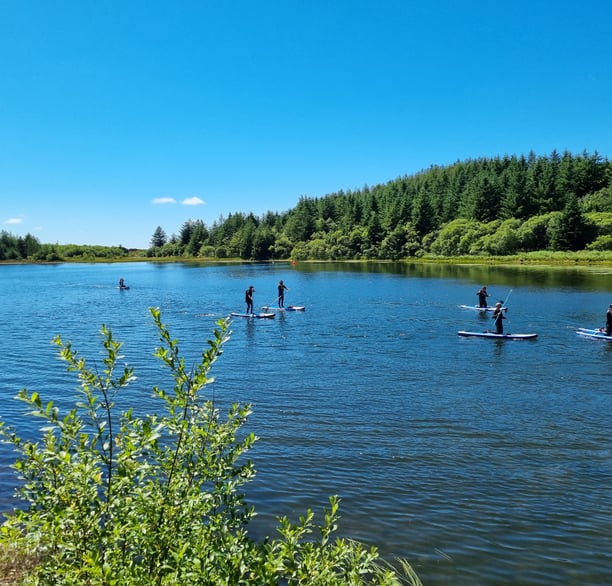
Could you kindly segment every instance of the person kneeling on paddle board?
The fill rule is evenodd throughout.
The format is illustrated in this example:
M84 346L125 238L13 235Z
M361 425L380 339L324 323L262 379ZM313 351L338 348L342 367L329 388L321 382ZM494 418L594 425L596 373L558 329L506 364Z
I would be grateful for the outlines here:
M607 336L612 336L612 304L610 304L609 308L606 314L606 327L605 331Z
M506 319L503 314L502 302L496 303L492 318L493 318L496 328L496 334L504 334L503 327L503 320Z
M254 313L253 308L253 294L255 290L253 286L252 285L246 290L245 294L246 308L246 313Z

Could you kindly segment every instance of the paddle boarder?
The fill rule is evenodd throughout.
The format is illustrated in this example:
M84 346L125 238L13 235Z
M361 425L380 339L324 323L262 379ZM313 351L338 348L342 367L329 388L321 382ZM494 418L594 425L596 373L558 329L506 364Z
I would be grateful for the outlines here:
M278 286L278 306L282 308L283 306L284 308L284 291L289 289L290 288L286 287L282 280L280 280Z
M489 297L486 286L482 286L481 289L475 294L478 296L479 302L479 307L482 308L487 308L487 297Z
M120 289L124 289L128 287L125 284L124 279L122 276L119 280L119 287Z
M612 304L610 304L609 308L606 314L606 335L608 336L612 336Z
M496 328L496 334L504 334L503 327L503 320L506 319L503 314L502 302L496 303L492 318L493 318Z
M246 290L245 294L246 308L246 313L254 313L253 308L253 294L255 291L254 287L252 285Z

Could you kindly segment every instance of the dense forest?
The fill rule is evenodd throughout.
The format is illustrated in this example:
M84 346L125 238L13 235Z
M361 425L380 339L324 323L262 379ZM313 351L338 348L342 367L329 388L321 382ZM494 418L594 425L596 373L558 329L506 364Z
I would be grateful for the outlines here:
M462 161L445 167L435 166L411 176L404 176L373 187L366 186L356 191L342 191L315 198L302 197L294 209L281 213L271 211L259 218L250 213L237 212L208 225L203 220L187 220L177 233L169 237L160 225L153 233L146 257L173 257L232 258L259 260L288 259L399 259L424 256L509 255L535 251L612 251L612 163L595 153L570 154L553 151L549 156L509 156ZM79 256L79 246L67 251L65 246L41 245L30 236L17 241L5 232L0 240L0 259L15 258L48 259L48 255ZM126 249L108 249L120 257L129 254ZM89 246L89 254L104 255L104 251Z
M264 260L279 259L398 259L429 254L448 256L465 255L508 255L537 250L561 251L594 250L612 251L612 166L605 158L585 152L580 155L553 152L550 156L510 156L463 161L446 167L432 167L413 176L405 176L383 184L354 191L333 193L319 198L301 198L295 209L282 213L269 212L262 217L237 212L208 226L200 220L185 221L179 233L168 238L162 227L155 229L147 255L153 256L191 256Z

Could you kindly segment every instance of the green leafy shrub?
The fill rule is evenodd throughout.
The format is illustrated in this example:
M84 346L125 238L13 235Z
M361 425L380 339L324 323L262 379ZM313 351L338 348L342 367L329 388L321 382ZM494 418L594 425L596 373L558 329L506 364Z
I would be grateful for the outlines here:
M588 250L599 251L612 251L612 235L605 234L598 237L586 247Z
M102 325L103 369L99 372L58 336L55 341L70 370L78 375L80 399L63 417L53 403L44 403L37 392L20 391L19 398L28 405L30 414L43 422L40 441L21 440L11 428L0 422L0 439L13 445L20 454L14 466L22 481L19 494L27 505L11 513L0 529L0 547L29 553L36 563L26 582L34 584L140 585L161 584L202 585L277 584L339 585L420 583L408 565L401 561L402 574L379 562L376 549L331 536L337 527L339 498L333 496L323 524L316 527L310 509L296 524L281 516L278 537L258 543L248 538L247 526L255 510L246 504L242 488L256 473L246 455L257 439L252 433L238 433L251 411L249 405L232 404L225 415L202 392L212 379L209 372L229 337L229 321L220 319L200 363L188 370L177 343L161 320L160 310L151 309L161 343L154 355L171 371L175 387L170 392L154 386L153 395L160 405L160 413L138 417L130 410L114 413L116 395L134 379L132 368L119 366L121 344L113 339L111 331Z

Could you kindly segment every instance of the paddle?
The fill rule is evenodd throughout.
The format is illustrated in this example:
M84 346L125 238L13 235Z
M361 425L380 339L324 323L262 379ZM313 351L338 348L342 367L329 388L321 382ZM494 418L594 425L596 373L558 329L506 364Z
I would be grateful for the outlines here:
M279 306L280 300L282 296L283 295L279 294L273 300L270 304L262 306L262 308L267 309L267 308ZM290 290L288 287L284 286L284 290L288 291ZM280 290L280 284L279 286L279 292ZM273 303L277 305L272 305Z
M276 296L270 304L262 306L262 308L266 309L270 307L273 307L278 306L279 296ZM272 304L277 304L275 305Z
M513 290L511 289L508 294L506 298L503 302L502 304L502 308L506 308L506 305L509 298Z
M509 318L503 316L503 311L506 310L507 312L507 308L506 305L509 298L512 292L512 288L506 297L506 298L502 303L498 317L494 315L495 322L493 323L497 323L497 319L505 319L507 320Z

